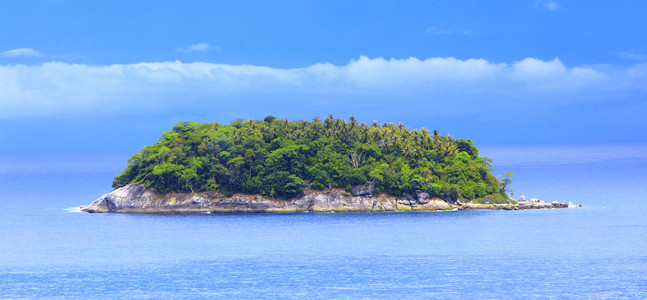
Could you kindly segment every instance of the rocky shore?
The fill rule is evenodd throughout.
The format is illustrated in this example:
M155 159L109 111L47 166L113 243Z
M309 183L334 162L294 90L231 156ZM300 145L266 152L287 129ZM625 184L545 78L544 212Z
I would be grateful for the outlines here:
M373 212L396 211L430 211L453 210L507 210L565 208L569 205L562 203L549 203L541 201L522 201L517 204L489 204L461 203L450 199L430 198L427 193L419 192L415 196L397 197L385 194L372 195L370 191L363 187L355 188L350 194L342 189L328 189L323 191L311 190L306 190L295 198L289 200L269 198L258 195L236 194L229 196L216 192L194 193L172 193L161 195L138 184L129 184L104 195L86 207L80 207L83 211L91 213L103 213L107 212L122 213L236 213L281 212Z

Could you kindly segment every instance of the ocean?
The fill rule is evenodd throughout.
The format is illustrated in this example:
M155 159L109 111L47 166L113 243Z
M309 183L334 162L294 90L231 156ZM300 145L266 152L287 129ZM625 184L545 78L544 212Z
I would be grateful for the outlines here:
M120 172L131 153L41 153L0 155L0 298L232 298L385 299L394 298L525 299L530 298L647 299L647 144L625 145L480 146L481 154L493 158L495 174L514 173L512 188L516 196L584 205L577 208L545 210L359 213L227 214L162 215L90 214L78 212L78 206L88 204L110 190L111 178Z

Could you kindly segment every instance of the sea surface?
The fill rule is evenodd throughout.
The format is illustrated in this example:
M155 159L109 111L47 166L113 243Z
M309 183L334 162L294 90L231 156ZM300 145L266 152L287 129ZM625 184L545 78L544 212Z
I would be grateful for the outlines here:
M64 153L0 154L0 298L217 298L254 299L263 298L352 299L363 298L548 299L647 299L647 144L616 145L482 146L480 154L494 159L495 174L512 171L514 196L583 204L581 208L522 211L479 211L364 213L227 214L163 215L87 214L76 210L111 190L112 177L120 172L131 153Z

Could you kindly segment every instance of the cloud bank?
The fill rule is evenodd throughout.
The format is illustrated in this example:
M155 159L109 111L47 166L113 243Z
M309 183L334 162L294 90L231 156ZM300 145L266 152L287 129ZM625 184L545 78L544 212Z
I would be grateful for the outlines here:
M1 56L6 57L14 57L27 56L36 57L41 56L39 52L31 48L16 48L18 49L8 50L1 53L0 54Z
M482 59L430 58L422 60L416 58L400 59L368 58L363 56L344 65L320 63L301 68L286 69L252 65L235 65L200 62L191 63L173 62L149 62L133 64L91 65L49 62L38 65L0 65L0 119L75 114L116 114L132 112L152 112L177 109L190 103L199 109L218 107L221 102L244 98L261 106L270 101L278 105L286 96L303 99L300 105L309 105L308 101L343 99L348 102L374 102L379 109L379 102L399 103L406 101L426 109L436 108L461 109L467 107L496 109L507 105L559 105L567 101L587 101L587 95L606 93L645 93L647 89L647 64L636 64L629 67L605 66L567 67L558 59L546 61L532 58L510 63L496 63Z

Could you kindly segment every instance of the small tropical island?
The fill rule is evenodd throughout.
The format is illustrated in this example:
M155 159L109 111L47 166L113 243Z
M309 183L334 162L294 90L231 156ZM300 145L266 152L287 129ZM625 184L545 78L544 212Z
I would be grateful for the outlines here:
M323 121L319 119L294 121L269 116L262 120L236 120L227 125L211 123L180 122L169 131L163 132L157 144L147 146L128 160L128 165L123 172L115 177L112 185L115 190L101 197L81 210L92 213L108 212L127 213L269 212L360 212L383 211L463 210L481 209L508 210L569 207L563 203L549 203L537 200L527 201L522 197L517 201L508 196L512 173L499 180L493 173L490 158L479 156L479 151L470 139L456 139L425 129L410 129L402 124L380 124L376 121L369 125L350 117L348 121L328 115Z

